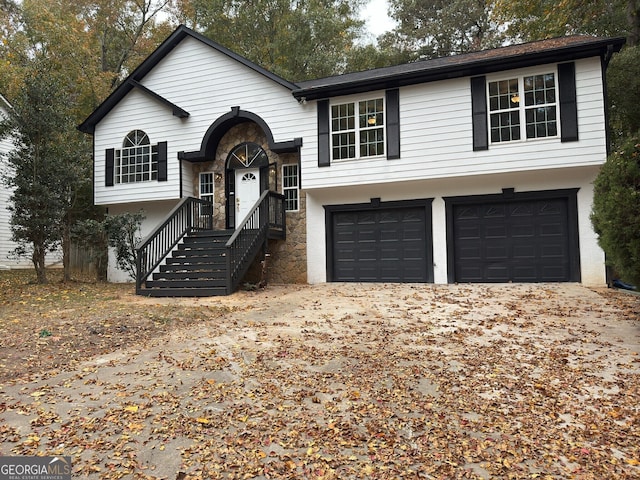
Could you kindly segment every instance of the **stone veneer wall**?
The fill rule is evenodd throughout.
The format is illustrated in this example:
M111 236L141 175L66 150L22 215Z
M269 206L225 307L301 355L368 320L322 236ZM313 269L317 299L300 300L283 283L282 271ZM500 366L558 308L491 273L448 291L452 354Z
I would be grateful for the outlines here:
M276 163L278 192L282 192L282 165L292 163L298 163L299 153L285 154L275 154L269 150L265 135L259 126L251 122L247 122L233 127L224 135L219 144L214 161L192 164L193 171L194 191L199 196L199 172L214 172L214 228L225 229L225 162L230 151L239 144L246 142L254 142L262 146L268 154L270 163ZM307 283L306 256L306 195L300 190L299 195L299 211L286 213L286 240L269 240L268 248L270 255L267 264L267 283ZM262 264L263 256L259 255L247 274L243 283L257 283L261 280Z
M268 264L268 270L267 281L273 283L307 283L306 232L306 195L303 191L299 191L299 211L286 213L286 241L270 241L269 248L271 255ZM278 165L278 174L280 179L282 173L281 164L298 163L299 153L280 155L282 163ZM281 180L278 186L281 190Z

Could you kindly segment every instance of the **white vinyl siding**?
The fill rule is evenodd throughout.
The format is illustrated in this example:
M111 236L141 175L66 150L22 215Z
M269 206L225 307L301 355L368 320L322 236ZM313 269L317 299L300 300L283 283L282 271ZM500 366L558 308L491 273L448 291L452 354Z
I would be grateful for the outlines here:
M180 125L180 119L171 115L171 111L140 91L133 89L96 127L95 133L94 178L95 204L102 205L142 201L173 199L179 198L180 164L177 159L180 143L177 133ZM110 148L118 149L122 147L122 140L135 128L143 129L154 142L167 141L168 155L167 174L168 182L153 181L141 183L123 183L105 187L106 150Z
M232 107L238 106L243 110L252 112L262 118L270 128L276 142L285 141L304 136L302 129L315 126L315 110L298 104L288 89L233 59L188 36L162 61L143 80L144 85L188 111L191 115L184 123L190 127L181 132L188 136L184 141L192 146L181 150L189 151L198 149L207 130L217 118L230 112Z
M115 204L109 206L109 215L116 215L128 212L143 212L144 218L140 227L140 235L143 240L157 227L162 223L168 213L178 204L179 200L167 200L125 204ZM107 280L110 282L123 283L132 281L128 274L116 267L117 263L114 249L109 247L109 267L107 273Z
M199 151L206 132L214 122L237 106L262 118L270 128L276 142L289 141L296 137L305 137L305 146L311 147L317 143L312 137L315 133L315 108L311 105L299 105L288 89L195 39L187 37L140 81L146 87L188 112L190 117L183 119L173 116L170 109L135 88L95 127L95 202L101 205L180 198L180 178L182 178L182 196L193 195L194 178L189 162L180 162L177 157L179 151ZM167 182L150 182L144 186L132 184L105 187L105 149L119 147L124 137L134 128L143 129L154 142L167 141Z
M381 202L432 198L432 233L435 283L447 283L447 237L445 205L443 197L492 194L500 193L504 187L515 187L517 192L579 188L577 199L578 226L580 242L580 258L581 282L587 285L604 286L605 280L604 255L598 244L589 220L593 191L593 182L599 170L597 166L562 169L506 173L480 176L471 175L445 179L430 179L404 183L400 186L392 184L354 186L306 191L308 281L313 284L325 282L327 272L325 214L325 206L368 203L374 198L380 198Z
M470 81L468 77L400 88L400 136L401 152L400 159L390 161L385 158L374 157L355 162L333 162L329 168L317 168L317 154L302 156L302 176L305 189L383 183L463 176L473 174L492 174L594 165L600 165L606 160L606 148L602 72L599 57L575 61L579 136L579 141L562 143L559 137L541 138L531 142L508 142L491 146L490 150L474 152L472 142L472 122ZM500 78L511 78L555 71L556 64L520 69L500 73ZM305 137L305 153L308 145Z

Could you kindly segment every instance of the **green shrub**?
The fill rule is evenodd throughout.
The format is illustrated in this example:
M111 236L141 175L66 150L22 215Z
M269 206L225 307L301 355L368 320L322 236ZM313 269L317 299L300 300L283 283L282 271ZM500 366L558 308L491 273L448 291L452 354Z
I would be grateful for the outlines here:
M617 273L622 280L640 286L640 140L635 136L623 143L616 151L611 154L602 168L594 184L594 201L591 218L594 229L599 236L598 241L607 256L607 262Z
M114 249L117 264L117 268L126 272L134 280L136 275L136 249L141 240L140 231L141 224L145 218L143 210L136 213L123 213L115 215L107 215L101 220L85 220L77 223L74 227L73 234L76 241L94 252L96 265L107 264L107 245Z

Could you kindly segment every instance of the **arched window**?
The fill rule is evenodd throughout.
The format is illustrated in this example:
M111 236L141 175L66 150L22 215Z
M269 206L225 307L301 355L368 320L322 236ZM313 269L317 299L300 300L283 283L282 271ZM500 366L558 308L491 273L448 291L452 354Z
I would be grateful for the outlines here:
M158 150L156 145L152 146L148 136L143 130L132 130L125 138L123 142L122 149L115 151L115 183L129 183L149 181L158 179Z
M255 168L267 166L269 162L267 154L261 146L255 143L249 142L236 146L230 153L228 159L228 169L248 168L251 167Z

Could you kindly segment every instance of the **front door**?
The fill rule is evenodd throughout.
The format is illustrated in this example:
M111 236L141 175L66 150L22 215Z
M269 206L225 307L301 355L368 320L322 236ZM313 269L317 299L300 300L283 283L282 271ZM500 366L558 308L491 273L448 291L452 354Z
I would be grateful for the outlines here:
M236 208L236 227L240 225L244 220L246 216L260 197L260 170L257 168L252 168L248 169L239 169L235 171L235 178L236 190L235 194Z

